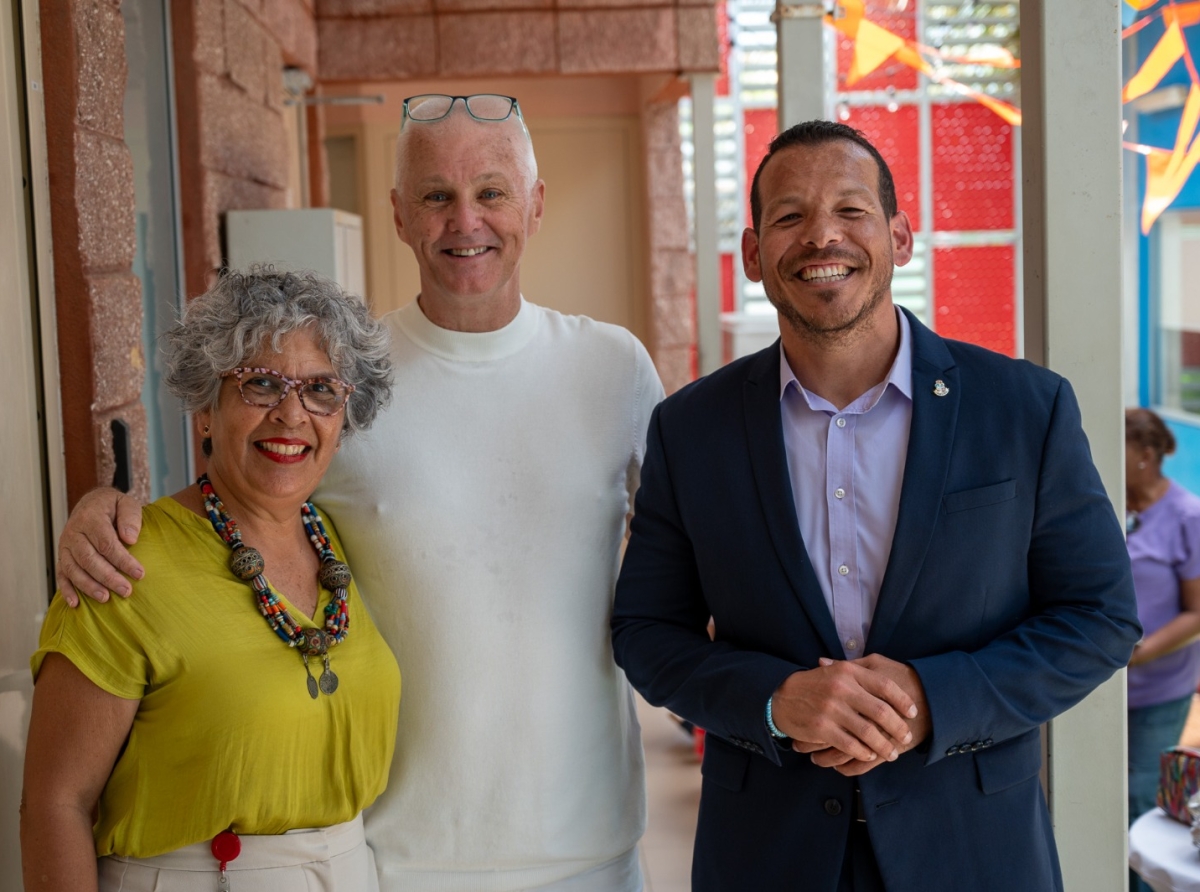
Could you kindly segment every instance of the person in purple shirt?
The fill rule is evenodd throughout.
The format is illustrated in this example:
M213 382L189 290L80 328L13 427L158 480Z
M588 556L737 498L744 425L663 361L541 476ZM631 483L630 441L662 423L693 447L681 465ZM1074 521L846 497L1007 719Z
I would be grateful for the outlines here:
M839 123L810 120L775 137L750 189L753 226L743 233L742 254L748 278L761 282L780 319L781 341L687 386L659 404L650 423L642 479L613 609L613 646L618 664L647 699L707 729L702 792L692 867L693 892L793 889L811 892L1046 892L1063 889L1050 819L1039 778L1043 755L1039 726L1075 704L1127 662L1141 634L1129 562L1118 517L1094 467L1071 385L1050 370L939 336L892 302L892 269L911 260L915 238L884 158L861 133Z
M1163 459L1175 451L1175 439L1160 417L1145 408L1126 410L1126 513L1127 545L1132 567L1139 620L1146 636L1136 645L1128 673L1129 813L1130 822L1155 806L1160 752L1178 744L1200 676L1200 522L1200 499L1162 474Z

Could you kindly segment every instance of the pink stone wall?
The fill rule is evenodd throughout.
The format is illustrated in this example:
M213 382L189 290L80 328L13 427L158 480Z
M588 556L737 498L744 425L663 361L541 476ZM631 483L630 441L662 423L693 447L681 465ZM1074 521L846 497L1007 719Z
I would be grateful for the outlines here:
M507 76L546 73L571 74L620 74L663 72L716 71L718 64L715 10L711 0L317 0L319 65L322 81L372 81L443 77Z
M641 119L647 188L650 282L649 329L651 342L648 346L668 395L694 379L696 371L695 285L695 259L689 248L677 104L673 97L649 98L643 105Z
M123 102L127 74L123 22L117 0L46 0L41 4L48 160L52 201L51 218L68 499L73 503L92 486L113 483L115 465L111 441L111 421L120 419L131 428L131 491L144 498L150 494L144 413L140 401L145 362L141 346L141 288L131 269L135 248L133 161L124 140Z
M284 120L282 73L285 66L301 67L315 79L317 63L317 30L312 0L194 0L173 5L173 20L186 287L189 296L203 292L208 274L223 263L221 224L225 211L240 209L279 208L287 205L289 147Z

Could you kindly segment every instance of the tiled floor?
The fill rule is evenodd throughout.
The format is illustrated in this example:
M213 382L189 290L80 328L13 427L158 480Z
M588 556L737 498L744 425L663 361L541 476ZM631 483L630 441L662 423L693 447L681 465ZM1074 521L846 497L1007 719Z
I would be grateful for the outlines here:
M689 892L692 844L700 793L700 766L690 738L665 711L650 706L638 697L638 711L647 766L648 828L640 846L646 892Z

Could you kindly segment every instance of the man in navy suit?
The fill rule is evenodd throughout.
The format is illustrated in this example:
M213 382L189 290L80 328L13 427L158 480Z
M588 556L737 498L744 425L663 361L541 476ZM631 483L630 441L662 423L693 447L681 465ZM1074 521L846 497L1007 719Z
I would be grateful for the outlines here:
M913 235L882 156L859 132L840 124L814 120L777 136L753 181L752 218L741 245L747 276L761 282L780 316L781 342L698 381L661 403L652 420L632 533L618 585L612 628L617 661L644 696L709 730L692 878L697 892L792 889L816 892L1031 892L1063 888L1040 776L1040 725L1072 706L1127 662L1140 633L1127 557L1119 524L1092 462L1073 393L1067 381L1048 370L937 336L891 301L892 270L912 258Z

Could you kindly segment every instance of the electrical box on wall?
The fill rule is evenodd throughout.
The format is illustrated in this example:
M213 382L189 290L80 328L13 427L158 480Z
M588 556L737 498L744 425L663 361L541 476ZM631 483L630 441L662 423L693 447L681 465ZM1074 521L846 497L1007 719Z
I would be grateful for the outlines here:
M285 270L311 270L334 280L345 290L366 298L362 220L360 216L331 208L230 211L226 214L226 238L229 267L243 270L255 263L268 263Z

